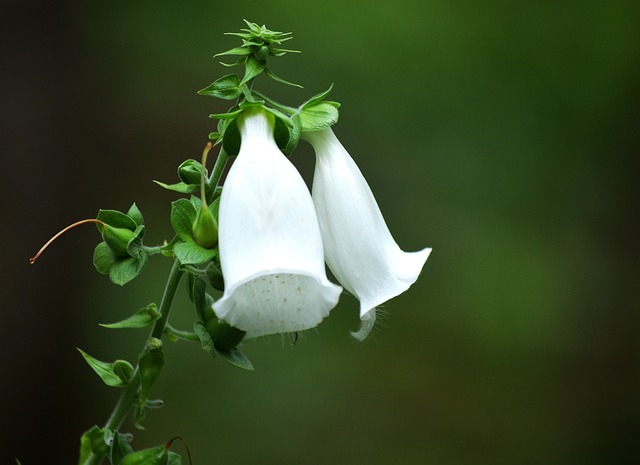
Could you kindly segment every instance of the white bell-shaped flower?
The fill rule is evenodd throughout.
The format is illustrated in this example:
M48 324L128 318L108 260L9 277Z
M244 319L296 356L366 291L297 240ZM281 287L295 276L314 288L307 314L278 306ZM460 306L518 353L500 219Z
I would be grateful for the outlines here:
M225 286L224 296L212 305L217 316L231 325L247 332L250 337L304 330L317 326L337 303L342 289L328 281L325 270L323 246L315 208L308 188L296 169L278 148L273 138L274 116L260 109L248 109L238 120L241 143L240 151L228 174L222 193L219 214L219 242L220 260Z
M417 252L403 252L392 237L370 188L358 167L329 127L318 131L304 133L303 138L311 143L316 153L316 162L312 190L312 196L316 208L325 250L325 259L330 269L342 286L358 298L360 302L361 329L352 335L363 340L375 323L375 308L390 299L404 292L416 281L432 249L426 248Z

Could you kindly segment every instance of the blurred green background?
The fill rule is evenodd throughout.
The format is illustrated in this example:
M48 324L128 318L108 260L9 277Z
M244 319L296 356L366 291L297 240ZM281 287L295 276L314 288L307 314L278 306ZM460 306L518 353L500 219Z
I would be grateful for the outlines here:
M639 464L640 392L638 201L640 197L637 163L640 147L640 6L636 0L536 2L508 0L488 2L432 0L288 2L279 0L246 2L176 1L46 2L12 0L2 5L2 174L3 230L1 356L2 376L0 462L75 464L80 433L106 418L119 393L102 385L75 350L78 346L101 359L135 358L145 339L145 332L115 332L97 327L159 299L170 264L158 257L143 276L120 290L94 272L90 257L99 237L91 226L73 231L53 246L33 268L26 261L50 235L75 220L94 216L99 208L126 209L135 200L147 219L149 245L170 238L169 203L177 197L153 185L152 179L174 182L176 166L185 158L198 157L213 125L206 115L226 108L195 93L226 72L211 55L235 46L238 39L221 35L243 27L242 18L295 34L290 46L304 51L272 62L275 73L306 86L304 91L257 83L285 103L295 104L335 83L332 97L343 104L336 132L368 178L395 238L404 250L434 249L418 282L407 293L387 303L385 321L371 341L359 345L347 333L357 326L357 301L346 295L327 321L292 345L287 337L262 338L245 346L256 373L241 372L183 342L166 346L166 367L153 393L167 402L163 409L149 412L146 431L136 432L134 447L149 447L179 434L190 447L194 463L327 464ZM194 313L181 294L174 309L175 325L189 325ZM313 168L312 152L302 144L294 158L308 180Z

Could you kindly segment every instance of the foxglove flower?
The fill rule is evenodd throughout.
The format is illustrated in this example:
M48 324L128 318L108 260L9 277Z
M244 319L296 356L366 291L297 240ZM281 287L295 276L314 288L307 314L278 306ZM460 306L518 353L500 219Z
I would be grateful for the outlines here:
M325 270L323 247L318 221L310 193L300 174L279 149L273 138L274 116L260 109L248 109L239 119L238 126L241 137L240 151L228 174L222 193L219 214L219 243L220 259L225 285L224 296L212 305L217 316L233 326L247 332L250 337L309 329L319 324L337 303L342 289L328 281Z
M430 247L413 253L403 252L392 237L370 188L359 169L329 127L318 131L305 132L302 137L311 143L316 153L316 163L312 191L313 200L316 208L324 245L326 262L341 285L360 300L361 329L354 336L362 340L367 336L375 320L375 308L390 299L406 291L417 279L430 253Z

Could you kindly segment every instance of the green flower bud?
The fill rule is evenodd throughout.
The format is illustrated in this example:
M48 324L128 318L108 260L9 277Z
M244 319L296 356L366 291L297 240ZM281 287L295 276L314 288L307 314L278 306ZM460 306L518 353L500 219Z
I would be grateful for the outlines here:
M180 180L186 184L197 185L195 184L200 184L201 180L203 167L202 167L201 163L192 159L190 159L183 162L178 168L178 175Z
M228 350L236 347L242 340L246 333L241 330L231 326L224 321L215 317L204 323L207 331L213 340L215 348L218 350Z
M261 61L265 61L268 58L269 54L269 47L266 45L262 45L254 54L255 58Z
M197 214L196 219L193 225L193 238L197 244L204 248L211 249L218 243L218 229L216 220L210 210L203 204L202 208L200 208Z
M102 231L103 239L109 247L117 256L124 257L128 257L129 255L127 248L128 244L135 236L135 232L125 228L119 228L113 227L105 223Z

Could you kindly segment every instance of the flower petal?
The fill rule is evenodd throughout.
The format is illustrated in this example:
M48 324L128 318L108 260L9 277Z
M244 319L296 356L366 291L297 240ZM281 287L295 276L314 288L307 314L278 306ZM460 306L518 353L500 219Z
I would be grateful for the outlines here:
M219 245L221 265L225 284L225 294L212 306L218 317L253 336L304 330L318 325L336 304L342 289L328 281L325 271L323 246L315 209L309 191L297 170L277 147L273 137L274 117L261 110L247 110L239 122L242 143L239 153L228 174L222 193L219 214Z
M404 292L416 281L432 249L426 248L417 252L403 252L392 237L371 190L358 167L336 137L330 127L323 130L303 133L303 138L311 143L316 153L316 163L312 191L322 234L327 264L340 283L361 301L360 315L363 322L363 330L372 328L375 318L375 307Z

